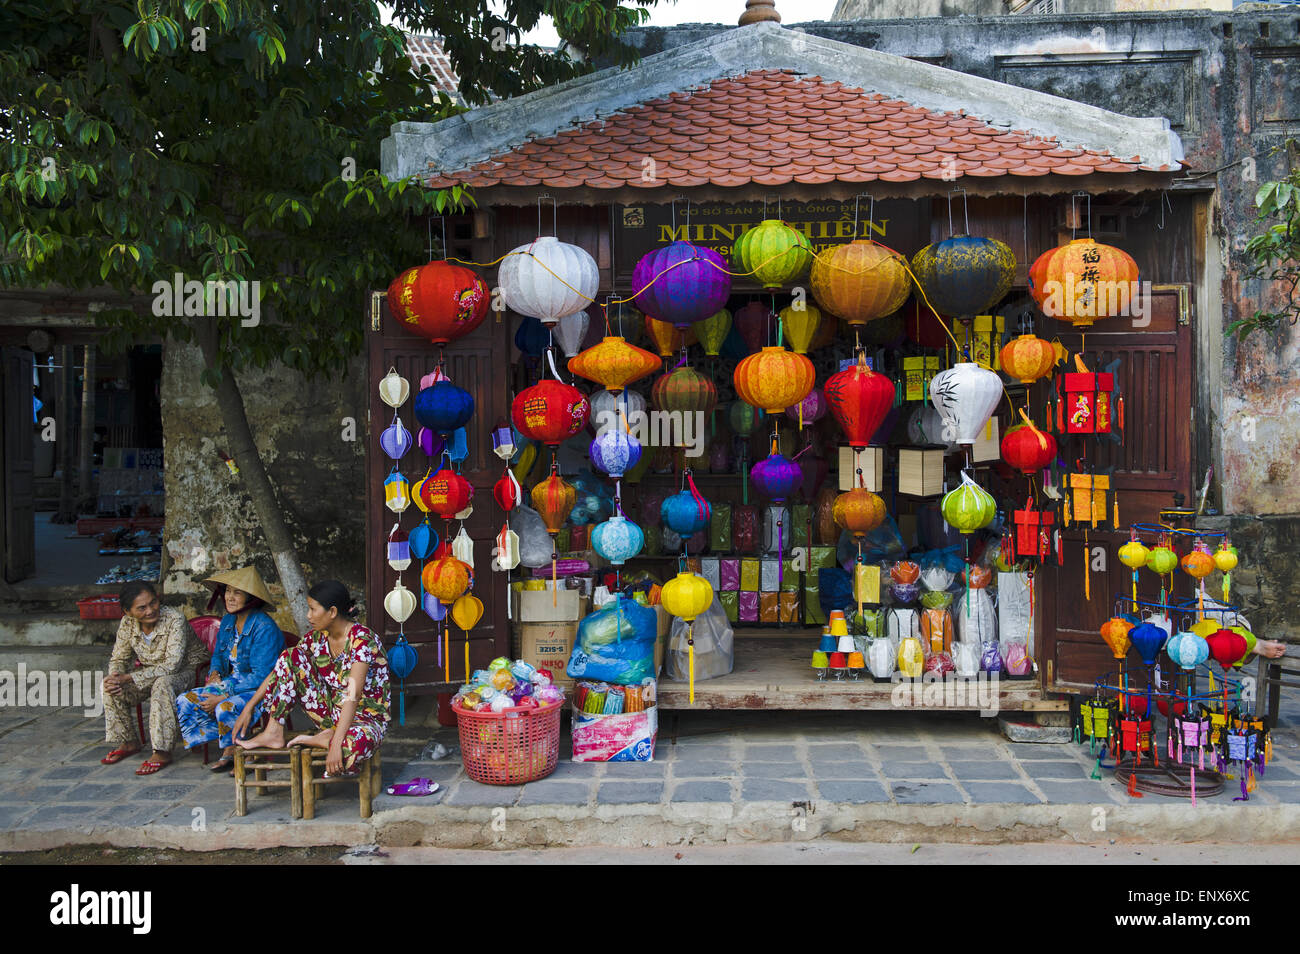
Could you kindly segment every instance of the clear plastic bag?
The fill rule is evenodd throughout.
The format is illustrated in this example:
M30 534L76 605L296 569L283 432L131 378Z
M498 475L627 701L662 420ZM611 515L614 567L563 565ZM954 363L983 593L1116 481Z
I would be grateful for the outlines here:
M970 588L960 594L954 603L957 636L960 640L977 643L998 639L994 602L988 588Z
M522 565L531 568L538 568L549 564L554 547L543 520L539 513L526 505L520 504L511 515L511 527L519 538L519 560Z
M734 664L734 633L721 602L715 594L712 606L694 620L693 629L696 682L731 674ZM679 618L673 620L665 661L665 676L670 679L684 681L689 678L688 622Z

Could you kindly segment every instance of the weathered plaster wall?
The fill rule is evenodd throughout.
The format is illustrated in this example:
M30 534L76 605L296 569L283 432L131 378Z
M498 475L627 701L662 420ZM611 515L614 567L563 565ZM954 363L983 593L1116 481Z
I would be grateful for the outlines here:
M1258 517L1233 515L1228 517L1202 519L1198 525L1206 529L1226 530L1239 552L1241 562L1232 575L1231 602L1241 606L1254 631L1269 638L1300 640L1300 563L1293 557L1300 549L1300 515ZM1219 578L1216 574L1210 594L1217 596L1217 582Z
M364 451L367 433L363 359L353 360L347 374L311 382L283 370L241 373L238 378L254 438L277 491L309 582L338 578L360 599L364 580ZM165 350L161 400L164 421L167 510L163 582L166 592L189 594L194 609L207 598L201 580L218 570L246 565L251 558L277 598L283 594L260 525L240 477L233 475L219 457L227 448L219 411L209 389L199 384L201 357L196 347L168 343ZM282 608L276 617L283 629L294 630L291 613ZM345 440L345 418L354 420L353 440Z

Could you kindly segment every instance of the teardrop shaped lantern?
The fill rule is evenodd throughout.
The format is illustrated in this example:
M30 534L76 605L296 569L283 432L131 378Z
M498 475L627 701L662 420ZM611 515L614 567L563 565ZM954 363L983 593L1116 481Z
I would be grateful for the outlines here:
M715 357L719 355L721 348L732 326L733 318L731 312L724 308L713 315L693 326L698 342L703 348L707 356Z
M589 327L590 319L589 313L585 309L560 318L555 327L553 333L556 342L560 347L566 357L572 358L578 354Z
M493 488L493 495L496 502L505 512L509 513L522 502L522 489L511 473L508 472L496 481Z
M651 402L659 410L684 413L701 412L707 415L717 406L717 388L709 378L689 366L683 366L657 379L651 390Z
M774 316L768 306L758 301L752 301L736 310L733 320L734 326L750 352L757 352L768 343L770 331L774 331Z
M774 453L755 464L749 474L760 497L778 503L787 500L802 483L803 475L797 463L778 453Z
M531 492L533 506L541 516L548 532L553 535L560 531L573 508L576 498L576 489L560 477L554 469L548 477L534 486Z
M387 405L396 410L409 398L409 382L394 369L390 369L386 376L379 382L378 389L381 399Z
M833 519L836 525L850 532L854 538L861 538L876 529L883 521L886 515L886 508L883 500L877 495L859 486L839 494L835 499L832 510Z
M410 485L406 478L399 473L393 472L384 481L385 505L390 511L399 514L405 511L410 503Z
M393 422L381 432L380 439L381 450L392 460L399 460L413 447L413 438L409 430L405 427L400 418L395 418Z
M704 497L694 495L689 491L683 490L664 499L660 508L660 515L664 525L685 539L704 529L709 524L712 514L712 507Z
M1102 639L1110 649L1114 658L1118 660L1124 659L1131 645L1129 634L1134 624L1127 620L1120 617L1113 617L1101 626L1100 633Z
M828 377L822 389L830 412L843 431L851 447L862 449L868 445L873 434L878 430L894 403L895 387L889 378L870 369L862 359L856 365Z
M463 525L452 542L452 555L473 569L474 565L474 543Z
M573 387L551 379L542 379L539 383L521 391L512 402L511 415L516 428L526 437L553 447L578 433L588 424L589 405L584 394Z
M1030 334L1023 334L1008 342L999 352L999 362L1003 371L1026 385L1031 384L1047 376L1055 365L1057 359L1056 350L1050 342Z
M398 623L402 624L413 614L417 607L417 599L416 595L404 587L399 579L384 598L384 606L387 613Z
M639 441L616 423L611 426L603 426L589 447L589 458L594 467L612 477L620 478L629 470L636 466L642 455L642 447Z
M1130 630L1128 635L1132 645L1138 652L1144 664L1153 666L1167 638L1166 630L1151 623L1141 623Z
M542 236L512 250L502 261L497 277L502 298L507 307L522 315L535 317L545 324L555 324L561 318L583 310L593 301L599 286L599 272L596 262L588 252L578 246L562 242L553 236Z
M940 510L947 523L965 535L987 526L996 514L996 503L993 497L963 472L961 476L962 484L941 498Z
M425 477L421 478L411 485L410 496L412 501L422 513L428 514L429 510L424 495L424 483L432 476L427 472Z
M957 235L923 248L914 255L911 264L917 282L932 306L943 315L972 316L984 314L1007 294L1015 278L1016 260L1011 248L1003 242L993 239L966 235Z
M1134 259L1121 249L1095 242L1092 238L1081 238L1045 252L1030 266L1028 277L1030 294L1045 315L1085 328L1097 320L1127 312L1138 291L1139 270Z
M421 493L426 505L431 512L445 519L451 519L466 508L469 503L473 490L472 486L464 477L448 468L442 468L423 482Z
M425 566L422 576L425 591L445 605L451 605L468 589L471 577L470 568L461 561L452 556L444 556Z
M779 315L785 335L792 350L799 354L806 354L811 348L823 318L821 311L814 306L805 304L800 309L792 305L782 309Z
M620 566L641 552L644 545L644 533L638 525L620 513L614 515L594 528L591 537L593 549L604 559L614 566Z
M652 250L639 259L633 270L632 287L636 289L635 302L642 312L680 328L708 318L725 306L731 290L731 279L724 260L716 251L684 241L675 241L666 246Z
M474 412L475 402L473 396L465 390L444 379L417 393L414 406L416 418L421 424L442 435L447 435L467 424Z
M741 400L772 413L777 413L803 400L812 388L815 378L812 362L806 357L779 347L765 347L760 351L743 359L737 366L734 373L734 382L737 393Z
M439 534L426 523L421 523L410 531L408 539L411 554L421 560L427 559L437 547L439 542Z
M491 296L486 282L467 267L439 260L404 271L388 288L388 303L393 314L401 320L404 327L427 338L434 344L444 345L471 332L481 324L488 313Z
M855 326L892 314L902 306L911 292L911 281L904 261L900 255L868 240L857 240L850 243L836 246L818 255L812 263L810 284L815 298L822 307Z
M1001 456L1009 465L1026 474L1032 474L1050 465L1057 455L1057 442L1051 434L1025 424L1019 424L1008 428L1000 443Z
M1218 663L1225 672L1243 655L1247 648L1247 640L1240 634L1229 629L1221 628L1206 638L1210 656Z
M475 627L482 618L484 611L483 603L476 597L470 594L465 594L456 600L451 609L451 614L454 622L461 629L467 632Z
M976 443L1001 398L1003 391L1001 380L997 373L971 362L961 362L933 377L930 384L930 402L954 428L956 443L972 445Z
M449 608L433 594L428 591L427 586L421 600L421 607L427 616L435 622L439 622L445 618Z
M441 455L446 446L446 439L442 436L437 434L427 427L421 427L417 436L417 440L422 452L426 457L433 458Z
M758 225L746 230L736 241L732 251L732 261L737 270L753 277L764 289L775 289L789 285L797 280L808 270L813 254L810 242L804 234L778 219L764 219Z
M408 534L399 525L395 525L389 535L387 543L387 561L389 566L396 571L400 572L408 568L412 561L412 557Z
M595 382L613 394L620 392L628 385L659 369L662 363L651 353L628 343L621 337L607 336L598 344L581 352L569 360L567 367L571 373Z

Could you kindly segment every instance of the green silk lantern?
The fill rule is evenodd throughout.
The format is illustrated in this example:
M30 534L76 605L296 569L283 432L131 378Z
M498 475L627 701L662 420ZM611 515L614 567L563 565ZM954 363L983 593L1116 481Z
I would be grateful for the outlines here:
M968 534L989 524L996 513L996 504L995 499L963 472L961 485L945 495L941 502L940 509L945 521L963 534Z
M810 243L804 234L778 219L765 219L756 226L746 231L737 239L732 252L732 264L738 270L752 275L765 290L779 288L798 280L808 269L814 255Z

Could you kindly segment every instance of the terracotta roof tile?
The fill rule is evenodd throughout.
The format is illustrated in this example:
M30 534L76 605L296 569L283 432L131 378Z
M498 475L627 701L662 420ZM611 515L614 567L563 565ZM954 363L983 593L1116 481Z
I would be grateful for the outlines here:
M477 185L572 187L582 184L595 189L636 188L745 185L818 184L837 180L858 183L880 179L895 182L961 177L1076 175L1153 170L1138 157L1119 157L1094 149L1068 148L1055 140L993 126L967 114L934 111L836 82L779 70L759 70L640 103L603 118L574 126L552 136L529 141L459 172L430 173L429 185L441 188L460 182ZM642 160L648 156L656 161L656 176L651 181L642 177Z

